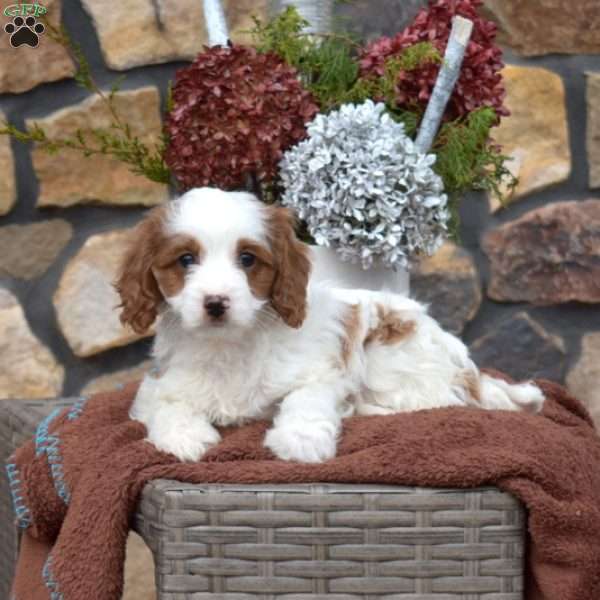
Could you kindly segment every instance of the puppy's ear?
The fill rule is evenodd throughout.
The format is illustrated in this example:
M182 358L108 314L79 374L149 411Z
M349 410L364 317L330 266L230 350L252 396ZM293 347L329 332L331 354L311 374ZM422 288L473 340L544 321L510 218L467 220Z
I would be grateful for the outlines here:
M160 207L152 210L146 218L137 227L133 234L130 245L123 259L115 287L121 298L121 310L120 320L125 325L129 325L136 333L141 334L145 333L157 318L159 304L164 300L152 271L152 265L156 250L162 237L162 222L164 214L164 208Z
M295 234L295 217L290 210L280 207L270 207L270 225L271 241L276 271L271 293L271 304L287 325L294 328L300 327L306 317L307 297L307 288L311 267L307 245L298 240Z

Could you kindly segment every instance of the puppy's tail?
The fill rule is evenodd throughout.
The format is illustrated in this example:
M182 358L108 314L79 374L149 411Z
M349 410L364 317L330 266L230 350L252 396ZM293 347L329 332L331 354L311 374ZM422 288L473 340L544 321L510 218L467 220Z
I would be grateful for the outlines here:
M545 399L543 392L532 382L520 384L511 384L499 379L494 378L486 374L480 374L480 394L482 407L486 409L491 409L521 411L532 413L537 413L542 410Z

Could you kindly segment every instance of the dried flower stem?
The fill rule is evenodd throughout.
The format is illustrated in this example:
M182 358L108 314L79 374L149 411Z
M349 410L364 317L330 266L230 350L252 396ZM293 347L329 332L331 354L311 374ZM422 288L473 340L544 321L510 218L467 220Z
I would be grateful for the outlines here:
M426 153L430 150L440 125L447 105L459 77L466 49L469 42L473 27L473 21L456 15L453 19L451 32L443 62L417 136L416 145L421 152Z
M211 46L218 46L216 45L227 46L229 35L227 23L223 7L220 0L204 0L203 4L205 21L209 44Z

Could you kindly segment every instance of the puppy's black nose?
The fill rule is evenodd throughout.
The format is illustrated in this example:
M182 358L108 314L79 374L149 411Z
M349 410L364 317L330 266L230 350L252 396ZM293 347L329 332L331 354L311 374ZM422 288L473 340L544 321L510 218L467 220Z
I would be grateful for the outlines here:
M210 295L205 298L204 303L204 307L206 311L209 316L214 318L218 318L222 317L225 313L229 306L229 298L225 296L215 295Z

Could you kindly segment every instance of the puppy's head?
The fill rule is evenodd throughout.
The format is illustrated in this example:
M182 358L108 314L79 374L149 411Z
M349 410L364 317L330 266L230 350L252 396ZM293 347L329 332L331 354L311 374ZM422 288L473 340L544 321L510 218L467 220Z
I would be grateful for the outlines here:
M302 324L306 313L306 291L310 270L307 247L295 237L293 215L285 208L265 206L250 194L241 192L225 192L207 187L190 191L168 205L154 209L135 231L130 248L125 256L116 286L122 302L121 321L141 333L151 327L162 305L179 315L183 328L249 328L256 324L261 310L269 304L289 326L297 328Z

